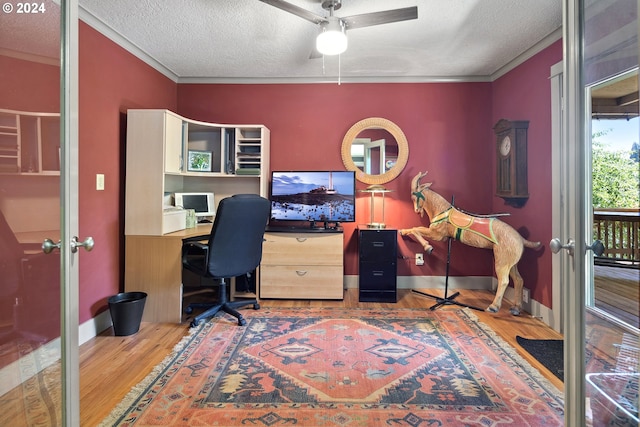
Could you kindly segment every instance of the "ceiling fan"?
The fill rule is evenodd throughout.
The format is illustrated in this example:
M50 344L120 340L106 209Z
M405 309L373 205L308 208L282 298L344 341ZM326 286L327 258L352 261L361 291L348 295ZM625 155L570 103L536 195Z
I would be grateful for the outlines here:
M347 47L346 30L350 30L365 27L408 20L417 19L418 15L417 6L368 13L344 17L334 17L334 12L342 7L342 0L322 0L322 8L329 11L329 16L321 16L295 5L282 0L259 0L307 20L321 27L321 31L316 40L316 49L311 53L311 58L323 55L335 55L343 53Z

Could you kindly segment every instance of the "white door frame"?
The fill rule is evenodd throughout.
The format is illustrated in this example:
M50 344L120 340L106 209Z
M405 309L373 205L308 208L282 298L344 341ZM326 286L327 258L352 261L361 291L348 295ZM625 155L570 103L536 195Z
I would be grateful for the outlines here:
M74 236L79 236L78 209L78 85L79 78L78 39L78 0L61 0L61 42L62 46L61 77L61 166L60 171L61 235L61 326L62 400L62 422L64 426L80 426L79 338L79 295L78 252L72 253L70 244Z
M564 236L566 227L565 221L570 220L563 215L563 198L562 177L564 173L564 165L566 161L562 157L562 137L563 133L562 122L563 80L563 61L551 66L550 73L551 91L552 151L551 156L552 166L551 170L552 178L552 237ZM545 320L548 325L558 332L563 333L563 297L561 284L567 279L562 277L562 272L567 269L567 261L565 257L552 255L552 305L549 318Z
M570 256L566 250L556 255L563 258L566 266L562 272L562 304L564 344L564 376L565 426L584 426L586 409L585 400L586 393L585 376L585 322L586 244L587 228L593 220L586 218L591 210L588 205L589 199L586 191L590 186L590 171L587 167L588 155L591 149L590 136L587 140L586 127L585 89L583 81L584 0L564 0L563 9L563 84L561 158L560 172L561 190L560 198L562 210L561 221L566 226L557 237L564 243L571 239L575 241L575 256Z

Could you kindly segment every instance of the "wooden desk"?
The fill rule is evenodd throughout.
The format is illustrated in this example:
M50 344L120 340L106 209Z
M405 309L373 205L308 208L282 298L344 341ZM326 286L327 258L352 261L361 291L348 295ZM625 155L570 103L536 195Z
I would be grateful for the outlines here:
M127 235L125 239L125 292L139 291L148 293L142 320L146 322L167 322L180 323L182 315L182 239L202 235L206 238L210 233L212 224L201 224L196 227L158 236L147 236Z

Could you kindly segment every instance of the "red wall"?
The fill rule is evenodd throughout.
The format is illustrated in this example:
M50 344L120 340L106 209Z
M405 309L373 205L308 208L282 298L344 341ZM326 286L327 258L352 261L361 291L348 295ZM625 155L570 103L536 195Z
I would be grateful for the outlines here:
M417 173L426 170L433 189L448 199L455 195L456 206L479 213L506 211L513 213L507 221L517 229L526 227L530 238L547 243L551 237L550 148L550 105L549 66L562 59L561 42L557 43L493 83L375 84L297 84L253 85L177 84L142 62L84 23L80 23L80 162L79 166L80 236L93 236L96 242L94 251L80 256L80 322L85 322L107 308L106 298L123 289L124 253L124 162L127 108L167 108L192 119L233 124L264 124L271 129L271 169L276 170L343 169L340 153L342 138L352 125L363 118L378 116L394 121L406 134L410 150L409 161L404 173L386 186L395 191L387 198L386 221L389 227L402 228L428 224L428 219L414 214L410 201L410 182ZM495 144L492 126L501 118L529 120L529 200L523 208L510 208L493 195L495 186ZM520 269L533 297L550 306L551 282L551 261L549 252L544 249L538 252L527 250ZM452 276L493 276L492 252L453 244L450 272ZM401 254L410 258L399 263L399 275L445 275L446 243L434 243L435 250L422 267L413 266L413 253L422 250L415 242L399 238ZM357 274L355 224L345 224L345 274ZM358 198L357 211L358 223L368 222L368 196ZM23 66L19 61L0 57L0 71ZM15 109L57 110L59 104L49 105L52 101L39 107L16 104ZM96 173L105 174L105 191L95 191ZM10 80L5 80L0 86L4 95L20 81ZM41 70L19 72L24 76Z
M92 253L80 253L80 323L88 320L107 308L107 298L123 290L124 262L124 166L126 134L126 111L130 108L163 108L175 110L177 106L176 84L117 45L81 21L79 31L80 78L79 83L79 164L80 236L93 236L96 243ZM97 172L105 175L105 191L97 191L95 186Z
M410 151L408 165L402 174L386 186L396 192L388 194L385 221L388 227L404 228L428 224L428 220L414 213L410 198L410 182L419 171L429 171L428 179L434 182L433 189L448 199L455 194L456 204L471 211L488 212L492 207L492 165L493 153L491 122L491 83L438 83L434 84L327 84L229 85L180 84L178 90L178 113L189 118L220 123L265 124L271 131L271 169L276 170L301 170L344 169L340 154L342 139L353 123L368 117L383 117L396 123L407 136ZM435 244L436 249L421 268L413 263L414 253L422 250L416 242L400 239L400 252L411 259L399 262L399 275L443 275L446 261L446 243ZM451 275L491 275L493 270L490 252L457 245L451 263ZM345 274L357 275L355 224L343 224L345 231ZM368 195L359 197L356 209L358 223L368 223L369 213ZM359 190L367 185L358 182Z
M59 66L50 65L23 60L0 55L0 98L2 102L2 108L22 111L45 112L60 112L60 93L59 89L60 75Z
M543 247L539 250L526 249L519 264L519 269L525 281L525 287L531 288L531 297L548 307L552 307L552 255L547 246L552 237L551 210L552 206L551 181L551 90L549 77L551 66L562 60L562 41L559 41L497 80L493 84L493 102L492 125L502 118L513 120L529 120L528 137L528 185L530 197L523 208L515 208L505 205L503 199L493 197L493 210L497 212L508 212L512 215L504 219L531 241L542 241ZM492 177L494 189L496 178L494 174ZM495 171L495 154L492 159Z

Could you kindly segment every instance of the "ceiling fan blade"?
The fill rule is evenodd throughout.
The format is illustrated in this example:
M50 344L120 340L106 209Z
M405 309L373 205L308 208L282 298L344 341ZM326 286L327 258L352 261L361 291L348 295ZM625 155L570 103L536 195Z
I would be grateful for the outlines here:
M418 19L418 10L417 5L413 7L409 7L385 11L368 13L340 18L345 24L347 29L353 29L389 23L415 19Z
M311 22L315 24L326 22L325 18L319 15L317 15L305 9L287 2L280 0L260 0L260 1L295 15Z

